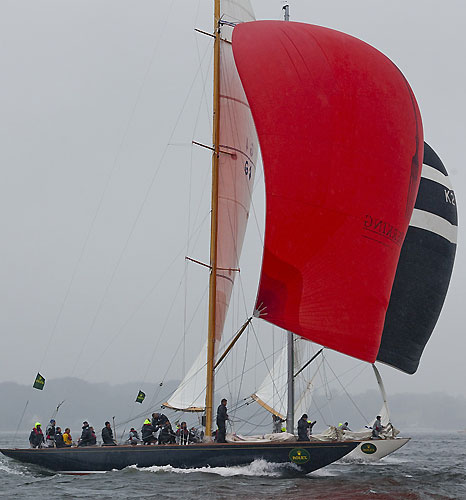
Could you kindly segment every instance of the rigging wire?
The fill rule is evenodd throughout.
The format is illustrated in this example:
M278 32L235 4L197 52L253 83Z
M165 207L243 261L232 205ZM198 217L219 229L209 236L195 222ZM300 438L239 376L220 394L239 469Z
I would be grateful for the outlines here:
M154 395L151 400L149 408L130 418L124 421L117 425L117 427L124 425L142 417L148 413L152 411L157 409L163 402L163 400L159 400L154 403L156 396ZM261 361L250 367L244 371L244 375L245 375L256 368L274 355L272 354L268 356L267 355L266 359ZM227 387L226 383L216 389L220 391ZM242 376L241 374L234 377L230 382L235 380ZM198 371L202 370L205 366L200 367ZM161 388L157 389L157 394L159 393L160 389ZM165 375L166 376L168 369Z
M275 391L280 401L281 405L285 407L285 405L282 397L281 396L275 383L275 381L271 371L265 361L265 357L261 347L258 340L255 330L253 325L252 329L256 340L256 344L259 348L261 354L263 358L265 366L266 366L267 372L270 377L271 380ZM257 387L257 384L254 385Z
M86 371L87 375L92 370L93 370L100 360L112 346L116 340L120 337L124 330L141 310L158 287L162 282L163 278L169 273L176 262L184 252L185 246L183 245L179 251L168 265L163 271L162 273L151 288L133 310L117 331L117 332L108 342L103 350ZM206 215L198 228L193 233L193 235L197 234L208 217L209 214Z
M29 402L29 400L27 400L27 401L24 408L18 423L14 436L14 442L16 442L17 435L20 427Z
M170 144L166 144L159 161L156 167L153 175L148 185L144 196L131 227L130 231L123 247L120 253L111 275L92 320L91 325L87 333L71 373L74 374L92 332L105 300L126 252L128 246L144 208L149 198L149 196L162 165ZM188 90L171 132L168 142L170 142L174 135L179 123L195 83L199 74L200 69L198 68Z
M147 376L151 367L153 360L161 339L164 333L172 312L176 301L177 296L182 286L183 280L181 279L174 297L167 313L166 318L162 326L162 328L154 347L145 374L143 378L143 383L145 383L147 379Z
M160 400L156 403L152 402L157 398L164 383L165 378L167 374L171 367L174 360L177 356L177 352L181 344L182 339L174 351L174 353L167 369L155 393L153 394L149 404L150 406L148 412L157 408L164 401ZM194 319L201 304L204 300L208 289L208 287L206 287L202 296L194 313L188 328L190 327ZM124 425L132 421L137 418L139 418L147 412L144 412L133 418L134 406L132 406L129 417L121 424ZM149 371L150 364L148 369ZM146 376L147 378L147 371Z
M353 399L346 389L345 387L340 380L336 375L330 364L329 368L332 372L336 378L336 379L351 402L365 422L369 422L368 421L366 417L361 411L358 406Z
M110 171L107 177L105 184L83 244L77 261L73 269L70 281L67 288L63 299L61 303L45 348L43 356L39 365L39 373L41 369L55 334L76 277L95 226L96 221L101 211L102 206L111 181L116 170L121 153L135 115L136 110L140 100L144 86L155 58L159 49L160 41L164 35L170 14L175 0L171 0L170 3L168 13L164 21L162 30L152 52L149 63L140 85L123 134L120 142Z
M186 250L186 255L190 255L190 249L189 245L190 241L191 213L193 178L193 153L194 151L193 142L195 138L201 112L201 108L205 99L206 101L206 85L208 74L208 70L204 76L202 73L203 58L201 56L198 40L198 38L194 32L194 37L199 64L201 70L202 90L196 115L196 119L194 124L190 152L189 186L188 205L187 237ZM188 274L189 264L186 260L185 264L186 270L186 275L184 292L184 319L182 360L183 366L182 376L185 377L186 367L186 363L185 358L186 352L186 334L187 312L188 290ZM200 197L195 219L196 220L198 216L203 196ZM195 24L197 21L200 4L200 0L199 0L197 6L195 17ZM210 67L213 54L211 50L208 68ZM206 183L204 183L203 194L205 191ZM211 117L208 112L209 121Z

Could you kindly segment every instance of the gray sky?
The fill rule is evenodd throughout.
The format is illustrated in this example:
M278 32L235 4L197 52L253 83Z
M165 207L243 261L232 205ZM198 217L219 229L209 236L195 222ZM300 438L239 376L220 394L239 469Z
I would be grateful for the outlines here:
M0 328L4 343L0 355L0 379L30 384L39 369L49 379L73 374L91 381L158 380L167 372L166 378L179 378L197 354L205 333L206 269L184 262L185 255L207 262L210 152L190 147L191 139L210 144L211 82L211 39L193 32L194 27L211 32L211 2L204 0L129 1L117 0L0 0L0 165L2 176L0 187ZM438 152L448 170L459 201L459 218L461 223L462 192L466 192L466 176L463 166L466 71L464 63L466 7L462 1L296 0L290 2L292 20L325 25L361 38L389 56L403 72L413 88L421 110L426 141ZM466 342L461 318L464 301L466 255L460 229L456 264L446 304L416 376L408 376L386 367L381 367L389 393L436 390L466 395L463 382ZM231 331L252 310L261 258L260 230L264 208L262 176L258 174L254 205L241 265L241 284L236 293L226 331ZM252 0L258 19L281 19L281 0ZM270 338L265 325L256 325L256 334L266 346ZM251 339L249 356L259 354Z

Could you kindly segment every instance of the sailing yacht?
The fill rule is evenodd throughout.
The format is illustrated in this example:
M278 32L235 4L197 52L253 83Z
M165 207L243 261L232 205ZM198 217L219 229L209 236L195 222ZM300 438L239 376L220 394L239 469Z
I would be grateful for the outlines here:
M359 446L360 440L298 442L290 431L286 440L272 436L265 440L212 443L215 371L251 321L265 321L285 330L291 352L294 334L369 363L376 360L401 249L413 211L421 175L423 144L422 123L414 94L398 68L380 52L356 38L328 28L286 21L256 21L249 0L214 0L214 72L213 121L212 166L211 226L209 274L209 312L206 345L178 390L165 404L172 409L205 412L205 442L192 445L90 447L61 449L1 450L7 456L69 474L165 464L185 468L195 467L245 465L262 458L301 473L309 473L340 459ZM264 164L267 205L264 249L259 289L253 311L229 346L220 354L220 344L236 275L248 217L259 146ZM292 430L294 420L293 370L288 368L287 429Z

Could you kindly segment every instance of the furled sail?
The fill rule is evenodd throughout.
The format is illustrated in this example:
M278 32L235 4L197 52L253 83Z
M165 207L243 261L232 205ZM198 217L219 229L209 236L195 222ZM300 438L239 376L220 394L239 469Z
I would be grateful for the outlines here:
M457 239L457 217L456 198L446 170L442 162L433 149L425 143L421 182L416 200L415 206L401 252L385 321L380 349L377 356L378 360L411 374L417 370L423 350L431 335L439 317L447 292L455 258Z
M220 4L221 16L220 75L220 104L219 143L220 151L219 162L217 266L215 350L217 352L221 338L235 278L239 265L239 259L243 243L249 212L258 151L258 142L251 113L233 58L231 42L231 36L234 24L255 19L249 0L222 0Z
M264 254L255 312L265 320L325 346L366 361L375 362L400 251L414 206L420 179L423 144L422 122L415 98L404 76L390 60L371 46L351 36L325 28L293 22L261 21L238 25L233 32L233 50L236 63L256 125L264 164L267 203Z

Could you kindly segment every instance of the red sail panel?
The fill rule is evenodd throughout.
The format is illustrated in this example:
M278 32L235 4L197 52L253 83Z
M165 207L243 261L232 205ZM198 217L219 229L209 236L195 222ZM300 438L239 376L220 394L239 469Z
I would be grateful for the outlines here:
M258 149L258 141L251 113L234 61L231 42L231 27L224 24L221 28L220 78L220 138L218 216L217 271L215 350L217 351L221 338L235 278L238 272L240 256L249 213ZM251 20L253 15L248 2L224 2L222 4L222 19L226 21Z
M236 64L251 108L259 139L264 164L267 202L266 215L265 246L256 309L265 320L325 346L369 362L375 362L400 251L412 212L419 184L423 151L422 123L415 98L404 76L389 59L371 46L353 37L327 28L291 22L261 21L238 25L233 32L233 48Z

